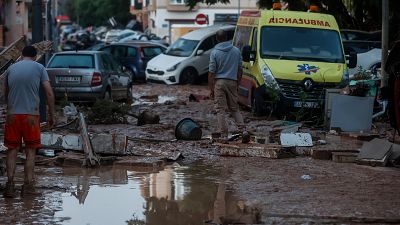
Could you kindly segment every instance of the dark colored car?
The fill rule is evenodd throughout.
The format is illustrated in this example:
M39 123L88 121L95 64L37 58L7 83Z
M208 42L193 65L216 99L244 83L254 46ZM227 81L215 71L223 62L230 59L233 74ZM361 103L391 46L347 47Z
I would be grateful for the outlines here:
M109 53L114 56L117 60L129 70L131 71L133 75L132 79L133 81L146 79L145 72L146 67L149 60L162 53L166 50L166 47L159 44L138 41L136 42L113 43L100 48L99 51L104 51Z
M132 84L130 71L127 70L108 53L99 51L74 51L72 52L62 52L54 54L51 58L47 66L47 71L57 99L63 98L67 97L69 101L84 102L92 102L98 99L111 99L115 100L130 99Z

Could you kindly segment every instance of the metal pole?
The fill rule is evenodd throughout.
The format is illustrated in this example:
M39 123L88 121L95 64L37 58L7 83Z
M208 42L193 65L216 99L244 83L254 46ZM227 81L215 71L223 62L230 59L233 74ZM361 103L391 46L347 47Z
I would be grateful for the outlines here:
M240 15L240 11L241 7L240 0L238 0L238 18Z
M388 75L384 69L387 59L388 55L389 43L389 0L382 0L382 41L381 70L381 74L382 78L381 79L381 87L387 87L388 85Z
M35 43L43 41L43 36L42 17L42 1L40 0L32 0L32 21L32 43Z
M32 0L32 12L33 16L32 27L32 43L37 43L43 41L43 36L42 15L42 0ZM40 121L44 123L47 119L46 98L44 91L41 85L40 86L39 94L40 96L40 103L39 107L40 115ZM42 62L40 63L43 63L43 59Z

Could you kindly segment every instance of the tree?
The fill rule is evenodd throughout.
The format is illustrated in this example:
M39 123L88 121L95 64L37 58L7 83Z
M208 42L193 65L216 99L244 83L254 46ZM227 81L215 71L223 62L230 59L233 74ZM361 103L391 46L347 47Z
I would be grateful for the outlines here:
M66 7L68 14L72 19L76 21L79 15L79 25L84 27L92 25L95 26L104 25L110 17L114 17L118 23L125 25L132 17L129 11L130 9L130 2L126 0L95 0L97 1L89 0L71 0Z
M341 29L359 29L368 31L372 31L381 29L381 1L377 0L285 0L289 5L289 10L304 11L311 4L316 4L321 6L323 12L334 15ZM390 36L391 42L400 38L400 15L397 11L400 7L400 0L390 0ZM222 3L227 4L230 0L188 0L187 2L188 6L193 7L199 3L211 4ZM270 9L274 0L259 0L258 5L260 9Z

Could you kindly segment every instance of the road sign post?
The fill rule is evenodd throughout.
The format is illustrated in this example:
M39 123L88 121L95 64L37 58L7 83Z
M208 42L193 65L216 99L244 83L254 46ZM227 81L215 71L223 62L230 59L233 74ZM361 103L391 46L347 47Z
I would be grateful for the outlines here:
M207 24L208 25L209 23L208 16L204 14L200 13L201 14L197 14L195 18L195 23L199 25L203 25Z

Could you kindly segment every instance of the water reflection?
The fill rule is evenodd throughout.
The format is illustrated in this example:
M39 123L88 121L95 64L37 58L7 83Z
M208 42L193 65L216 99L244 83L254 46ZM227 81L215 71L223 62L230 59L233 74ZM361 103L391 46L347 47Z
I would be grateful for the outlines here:
M229 191L222 177L220 170L199 163L191 166L183 166L176 164L168 166L162 170L153 173L133 171L129 168L119 167L104 167L97 169L70 169L64 168L64 176L71 176L75 181L71 192L65 193L51 191L45 193L42 199L46 199L46 202L28 201L27 205L22 204L19 209L15 209L15 204L7 205L0 207L0 212L9 210L13 206L15 211L20 211L24 206L27 210L40 207L45 208L51 208L51 201L58 207L53 206L55 214L49 213L44 218L43 213L39 211L30 215L31 221L40 221L46 224L72 224L115 225L122 224L126 225L153 224L171 224L178 225L199 224L256 223L258 219L254 211L250 210Z

